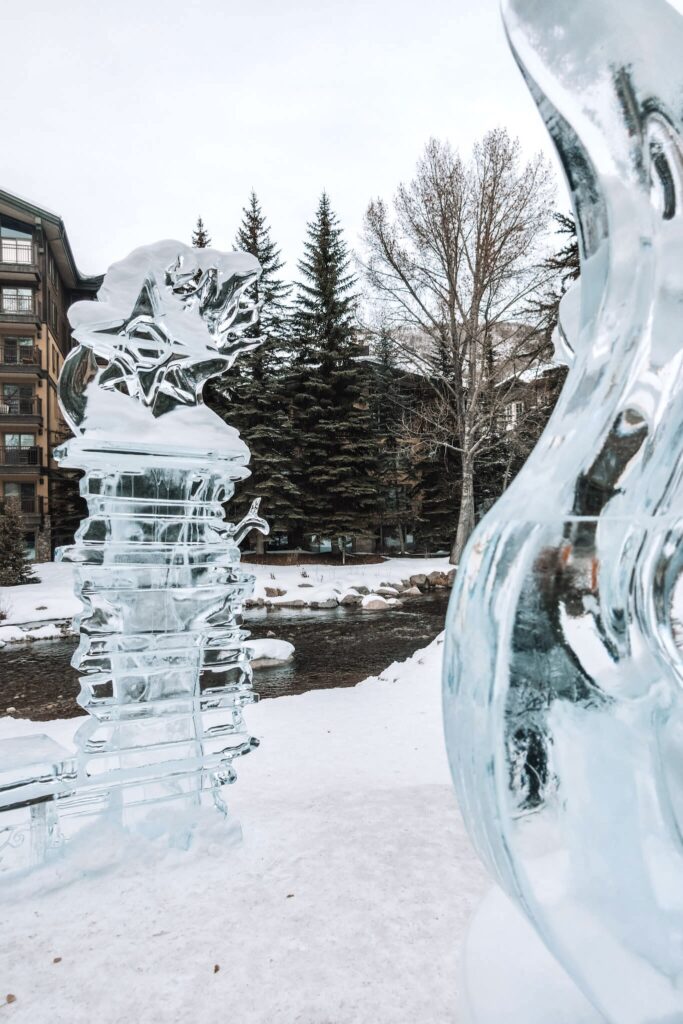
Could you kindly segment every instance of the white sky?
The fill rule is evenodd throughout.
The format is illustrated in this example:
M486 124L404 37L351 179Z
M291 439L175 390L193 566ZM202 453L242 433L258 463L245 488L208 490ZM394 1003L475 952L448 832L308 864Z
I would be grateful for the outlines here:
M255 187L293 276L304 233L322 188L327 189L351 246L357 245L363 212L371 196L391 197L398 183L408 178L428 136L446 137L465 151L484 130L503 124L520 137L525 151L550 150L544 129L505 42L496 0L117 0L22 0L1 9L0 32L12 45L3 46L2 77L5 100L0 153L0 186L60 213L64 219L79 266L86 272L101 272L136 246L171 236L187 241L200 212L216 246L229 249L251 186ZM559 205L567 206L560 183Z

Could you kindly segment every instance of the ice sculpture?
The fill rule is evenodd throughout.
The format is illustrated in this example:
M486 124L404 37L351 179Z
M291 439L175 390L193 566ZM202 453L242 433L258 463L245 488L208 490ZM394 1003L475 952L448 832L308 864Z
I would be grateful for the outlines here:
M493 896L476 922L466 955L469 1020L478 1024L551 1024L604 1021L614 1024L681 1024L683 1016L683 664L675 630L676 598L683 562L683 20L664 0L504 0L504 17L511 45L561 158L570 186L580 234L582 269L580 288L564 299L558 344L571 366L567 382L549 426L519 477L475 532L461 566L449 613L444 698L447 740L455 784L469 830L492 875L534 928L501 897ZM554 967L537 936L567 972Z
M202 404L201 391L206 380L225 371L240 354L260 344L253 331L259 311L248 290L261 273L258 262L250 255L191 248L169 240L139 249L109 269L96 301L77 302L68 313L78 345L66 359L59 383L60 404L75 436L55 453L63 466L86 471L80 487L90 511L73 544L57 554L73 565L84 610L78 621L81 639L73 662L83 673L79 702L91 716L77 731L75 765L57 750L46 767L45 741L34 757L29 738L23 741L21 764L43 766L14 776L14 787L0 787L0 810L31 806L30 787L42 778L41 801L56 805L50 823L53 843L69 836L77 826L106 812L126 827L187 837L200 807L207 802L226 812L222 787L235 779L233 761L256 746L243 721L243 707L255 698L240 611L254 578L239 569L239 542L252 527L268 532L256 504L238 526L224 522L223 505L233 495L236 482L248 476L249 451L237 432ZM44 848L45 822L32 820L32 845ZM9 841L7 817L0 814L0 833Z

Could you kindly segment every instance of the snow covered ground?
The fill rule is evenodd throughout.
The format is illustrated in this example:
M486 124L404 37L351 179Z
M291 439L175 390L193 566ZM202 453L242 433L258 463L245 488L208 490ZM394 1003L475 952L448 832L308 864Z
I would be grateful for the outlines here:
M471 849L458 814L446 764L440 714L441 641L354 688L319 691L265 701L248 711L249 726L262 740L261 748L238 764L238 781L230 790L232 812L242 821L244 841L230 848L215 815L188 853L129 840L118 865L80 874L98 855L90 848L73 850L66 861L0 889L0 1017L15 1024L210 1024L235 1020L243 1024L456 1024L457 958L469 916L486 886L484 874ZM0 737L44 731L66 744L79 720L33 723L0 718ZM3 1006L7 993L16 998Z
M256 577L253 601L275 607L333 607L349 597L362 608L363 592L384 591L386 609L390 610L404 584L412 575L427 575L434 572L447 574L451 568L447 558L411 559L390 559L378 565L344 566L325 565L279 566L245 564L244 568ZM74 594L72 568L69 564L45 563L34 567L40 583L16 587L0 587L0 644L25 640L59 638L69 627L70 620L80 609L80 603Z

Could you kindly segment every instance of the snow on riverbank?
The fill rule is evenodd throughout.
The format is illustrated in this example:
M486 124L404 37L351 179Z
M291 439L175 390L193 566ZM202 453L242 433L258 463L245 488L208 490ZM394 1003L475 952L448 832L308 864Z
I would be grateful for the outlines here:
M251 653L251 662L253 667L259 667L287 662L293 657L295 650L294 645L287 641L269 638L249 639L247 646Z
M13 1024L188 1024L213 1024L235 1018L242 1024L461 1024L456 1013L457 957L467 920L485 887L484 875L470 847L455 805L445 757L440 710L441 642L436 640L429 648L352 689L325 690L267 701L248 709L249 728L262 740L261 748L238 764L238 781L229 791L231 807L245 831L242 845L230 849L215 830L201 833L188 853L130 842L129 856L116 867L79 878L72 860L0 889L4 942L0 943L0 1003L7 992L17 999L2 1010ZM45 731L64 744L81 719L38 724L0 718L0 737Z
M451 567L447 558L412 559L389 559L377 565L343 566L326 565L280 566L245 564L244 568L256 577L254 595L249 604L269 607L330 608L342 604L354 604L362 607L363 595L367 593L380 594L385 597L385 607L390 610L405 591L411 577L439 574L442 586ZM80 610L80 602L74 594L72 567L68 564L45 563L34 567L40 583L14 587L0 587L0 614L5 615L0 625L0 644L30 640L59 638L69 627L70 621ZM405 599L411 599L417 595L408 593Z

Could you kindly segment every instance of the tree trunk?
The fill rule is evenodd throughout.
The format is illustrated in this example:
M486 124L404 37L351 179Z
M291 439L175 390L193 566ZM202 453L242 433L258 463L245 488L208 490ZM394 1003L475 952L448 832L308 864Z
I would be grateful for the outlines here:
M465 547L475 525L474 490L474 468L471 460L465 459L463 463L461 499L456 536L451 551L450 560L451 564L458 565Z
M399 549L402 556L406 554L405 541L405 532L403 526L403 524L399 521L397 526L399 543Z
M257 531L255 541L256 539L256 546L255 550L257 555L261 555L265 554L265 538L263 534L259 531Z

